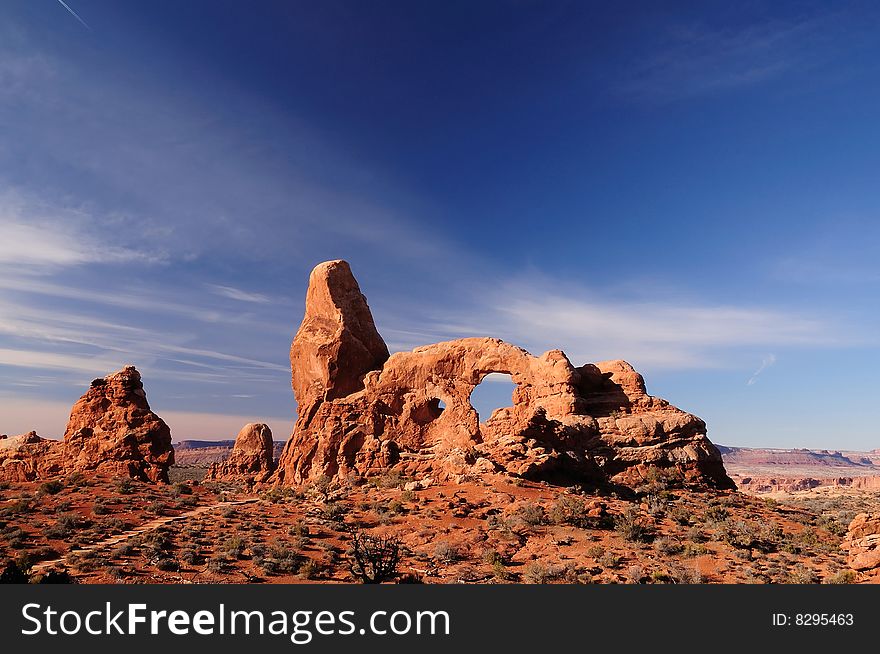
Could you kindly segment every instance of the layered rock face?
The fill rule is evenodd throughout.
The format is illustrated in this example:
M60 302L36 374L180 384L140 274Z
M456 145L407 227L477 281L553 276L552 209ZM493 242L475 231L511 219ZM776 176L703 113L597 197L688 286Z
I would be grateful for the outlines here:
M654 467L676 469L690 482L732 489L716 447L707 439L704 421L646 393L643 378L625 361L611 361L574 367L562 351L552 350L538 357L496 338L470 338L434 344L389 356L358 286L345 261L321 263L311 274L304 318L291 346L292 384L299 407L297 423L281 457L275 479L286 484L298 484L322 476L363 475L397 469L402 473L447 478L470 474L500 472L528 478L565 482L637 484ZM490 373L508 373L516 385L512 406L497 410L483 424L470 402L471 391Z
M848 562L850 567L859 571L864 571L880 569L880 513L861 513L856 516L850 524L844 543L842 547L848 551Z
M175 462L169 426L150 409L139 373L134 366L126 366L121 370L106 377L94 380L86 393L73 406L63 440L65 469L69 471L85 471L92 470L149 481L168 481L168 468Z
M227 459L216 463L212 464L206 476L208 480L243 480L253 482L265 482L272 474L275 469L275 465L273 453L274 445L271 429L266 425L261 423L249 423L242 428L237 437L232 451Z
M63 460L60 442L39 437L36 432L32 431L24 435L0 438L0 481L7 482L27 482L59 475L63 473Z

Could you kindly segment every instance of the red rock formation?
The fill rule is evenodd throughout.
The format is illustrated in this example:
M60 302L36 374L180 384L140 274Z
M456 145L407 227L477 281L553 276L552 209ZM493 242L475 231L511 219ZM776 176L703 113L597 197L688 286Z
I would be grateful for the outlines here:
M121 370L104 378L94 380L89 389L73 406L63 440L64 464L66 472L92 470L149 481L168 481L168 468L175 462L170 430L166 423L150 410L139 372L132 366L127 366Z
M237 437L232 451L228 458L222 461L212 464L206 476L210 480L243 480L253 482L264 482L270 477L275 468L273 454L274 444L271 431L267 425L259 423L249 423L242 428Z
M880 568L880 514L862 513L857 515L849 525L848 531L842 549L848 550L848 562L850 567L859 571L865 571Z
M718 449L706 439L704 421L646 393L643 378L622 360L574 367L562 351L554 350L537 357L495 338L470 338L431 345L388 356L365 302L345 262L328 262L318 266L311 275L304 320L291 346L292 384L299 407L298 421L279 462L276 480L293 485L325 475L360 475L396 469L406 473L429 474L441 479L465 474L501 472L534 479L637 484L654 467L678 469L689 481L731 489ZM482 425L469 399L474 388L490 373L508 373L516 385L512 406L498 410Z
M0 438L0 481L7 482L23 482L61 475L63 471L63 461L60 441L45 439L38 436L36 432L32 431L23 435Z
M330 261L318 265L311 273L307 295L305 316L291 346L292 388L301 406L311 406L323 401L344 397L363 388L363 378L368 371L379 369L389 356L388 349L376 329L369 307L347 263L343 261Z

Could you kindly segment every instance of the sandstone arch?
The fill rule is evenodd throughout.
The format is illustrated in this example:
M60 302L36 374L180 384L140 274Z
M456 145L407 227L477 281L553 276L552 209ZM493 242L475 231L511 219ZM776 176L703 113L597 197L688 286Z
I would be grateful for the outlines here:
M466 338L428 345L389 356L347 263L340 261L320 263L311 274L304 319L291 345L292 385L300 408L297 423L280 459L275 479L284 484L298 484L323 475L364 475L396 468L408 473L447 477L470 473L503 473L538 479L633 483L646 473L649 466L677 468L691 481L723 487L733 487L722 466L720 453L705 436L705 422L646 393L643 378L625 361L611 361L574 367L562 350L551 350L539 356L497 338ZM515 385L511 406L496 412L481 425L469 398L474 388L490 373L508 374Z

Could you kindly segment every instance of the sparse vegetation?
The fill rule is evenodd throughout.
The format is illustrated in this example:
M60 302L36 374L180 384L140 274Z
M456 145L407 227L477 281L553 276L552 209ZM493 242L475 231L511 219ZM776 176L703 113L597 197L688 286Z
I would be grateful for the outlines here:
M349 553L349 568L353 576L365 584L381 583L392 579L396 576L401 554L401 543L397 538L372 536L361 533L357 533L353 536Z

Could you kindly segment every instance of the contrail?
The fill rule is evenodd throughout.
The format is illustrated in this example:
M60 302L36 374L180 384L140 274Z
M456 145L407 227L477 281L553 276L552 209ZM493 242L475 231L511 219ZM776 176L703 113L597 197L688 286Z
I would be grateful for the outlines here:
M63 0L58 0L59 3L73 16L87 29L91 30L90 26Z
M761 365L747 382L748 386L754 385L761 374L763 372L768 368L775 364L776 360L776 356L771 353L763 359Z

